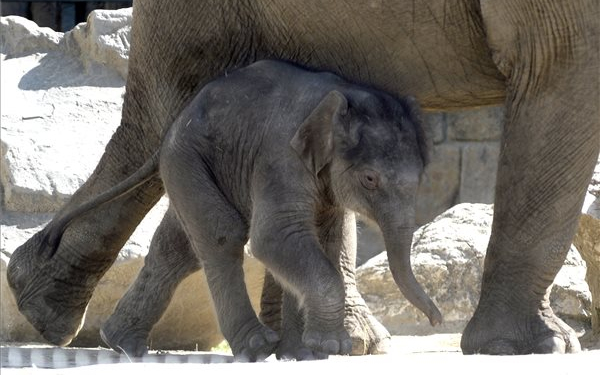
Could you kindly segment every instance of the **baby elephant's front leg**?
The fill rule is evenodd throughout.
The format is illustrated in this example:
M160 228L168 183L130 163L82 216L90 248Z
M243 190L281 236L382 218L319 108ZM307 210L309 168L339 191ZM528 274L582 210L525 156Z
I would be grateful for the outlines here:
M253 251L256 257L261 260L278 281L295 296L306 313L304 331L302 339L307 348L326 354L349 354L352 347L351 339L344 327L344 304L345 296L343 280L340 274L326 257L322 250L314 230L310 230L310 224L301 223L287 223L282 219L268 220L261 220L260 217L280 218L288 215L263 215L258 214L254 216L252 237Z

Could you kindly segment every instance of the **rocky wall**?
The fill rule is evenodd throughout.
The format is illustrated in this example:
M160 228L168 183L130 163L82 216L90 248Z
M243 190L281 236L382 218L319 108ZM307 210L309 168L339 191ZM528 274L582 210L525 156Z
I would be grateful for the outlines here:
M502 107L485 107L480 109L445 113L425 113L424 119L430 129L434 145L431 162L427 169L420 188L417 206L417 220L419 224L425 224L447 209L459 203L493 203L496 170L499 154L499 142L502 131L504 111Z

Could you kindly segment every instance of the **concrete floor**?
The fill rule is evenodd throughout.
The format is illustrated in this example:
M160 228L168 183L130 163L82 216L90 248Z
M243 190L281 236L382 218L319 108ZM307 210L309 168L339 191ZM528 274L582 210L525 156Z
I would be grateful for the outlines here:
M441 334L429 336L397 336L393 338L390 353L386 355L353 357L341 356L332 356L328 360L305 362L288 362L276 361L273 356L261 363L231 363L230 355L217 353L179 352L153 354L149 359L156 359L162 356L161 362L183 361L184 356L190 362L222 362L209 364L195 363L121 363L71 367L57 369L27 368L1 368L2 375L40 374L76 374L89 375L122 374L171 374L175 375L198 374L244 374L251 373L287 375L286 372L308 374L326 371L335 374L358 374L367 375L375 369L389 369L395 373L412 372L419 374L440 373L459 374L520 374L528 372L550 374L572 374L593 373L600 363L600 350L587 350L577 354L563 355L535 355L504 357L477 355L473 356L463 356L459 350L460 334ZM96 350L103 355L113 355L111 351L100 349L67 349L65 350L86 351ZM0 348L5 351L16 346L12 346ZM127 362L123 357L122 361Z

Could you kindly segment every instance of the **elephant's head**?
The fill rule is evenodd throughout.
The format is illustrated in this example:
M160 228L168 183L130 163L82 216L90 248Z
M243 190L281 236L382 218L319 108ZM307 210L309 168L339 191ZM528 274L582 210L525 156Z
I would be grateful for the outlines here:
M413 233L416 227L415 218L416 195L420 177L428 160L428 141L424 131L417 103L414 99L397 100L381 92L345 88L338 91L329 92L301 125L290 143L310 171L329 187L336 202L375 221L382 231L393 276L401 291L408 300L427 315L432 325L440 324L443 316L416 280L411 268L410 255Z

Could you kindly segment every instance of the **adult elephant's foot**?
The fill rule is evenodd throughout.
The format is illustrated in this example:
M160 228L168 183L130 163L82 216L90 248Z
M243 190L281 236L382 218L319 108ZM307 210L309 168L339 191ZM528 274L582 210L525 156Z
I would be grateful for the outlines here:
M134 325L120 322L113 314L100 329L100 335L103 341L112 349L118 352L124 353L130 357L141 357L148 352L147 341L149 334L149 330L141 329L134 330L130 328Z
M344 323L346 328L349 333L352 340L352 348L351 355L384 354L388 353L391 343L391 335L383 325L374 317L362 298L353 301L354 303L349 304L350 301L346 301L346 315Z
M580 344L574 330L554 314L550 307L546 307L531 315L522 315L515 311L508 314L500 310L486 309L478 309L464 331L461 342L461 347L464 354L514 355L540 353L571 353L581 351Z
M43 253L39 251L43 231L34 235L31 239L14 251L10 259L7 270L7 280L16 299L19 310L42 336L50 343L61 346L68 345L77 334L82 326L87 306L93 291L93 287L100 276L91 275L82 268L76 267L57 253L54 257L49 258ZM72 280L78 280L77 284Z

